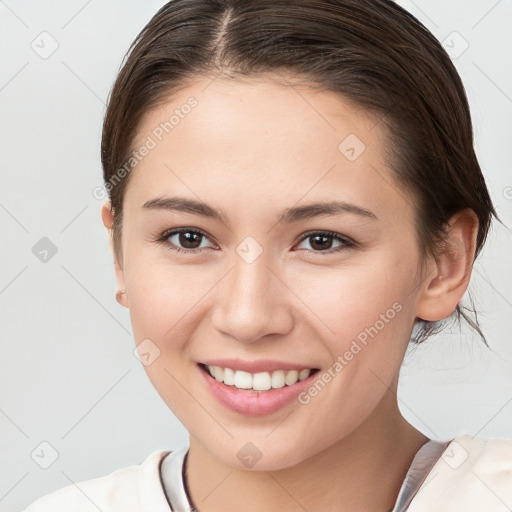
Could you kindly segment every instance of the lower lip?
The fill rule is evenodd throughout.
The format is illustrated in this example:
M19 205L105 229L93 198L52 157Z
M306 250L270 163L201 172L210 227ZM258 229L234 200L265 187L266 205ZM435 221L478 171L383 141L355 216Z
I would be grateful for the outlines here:
M199 364L198 369L205 384L209 390L218 401L232 411L249 416L259 416L268 415L288 405L297 399L298 395L310 386L315 377L318 372L313 373L305 379L290 386L285 385L281 388L271 389L267 391L254 391L239 389L233 386L229 386L215 379Z

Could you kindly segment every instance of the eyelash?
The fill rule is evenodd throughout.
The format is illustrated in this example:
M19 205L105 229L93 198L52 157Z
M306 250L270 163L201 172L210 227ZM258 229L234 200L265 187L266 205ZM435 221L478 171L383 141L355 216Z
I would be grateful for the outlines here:
M331 231L311 231L304 234L296 243L300 243L314 236L322 236L331 237L343 244L336 248L323 251L316 251L308 249L301 249L310 253L317 254L332 254L355 247L357 245L355 242L348 238ZM171 236L182 233L189 233L196 234L209 239L209 237L203 232L197 229L185 228L176 228L164 232L154 241L159 245L164 244L170 250L177 252L198 254L203 251L204 248L188 249L182 248L168 242L168 240Z

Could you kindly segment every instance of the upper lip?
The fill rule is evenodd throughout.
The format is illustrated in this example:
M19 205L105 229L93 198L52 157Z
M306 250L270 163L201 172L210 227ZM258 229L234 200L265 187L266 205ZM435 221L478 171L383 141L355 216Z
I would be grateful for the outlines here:
M230 368L236 371L237 370L253 373L266 372L272 372L278 370L296 370L311 369L315 368L314 366L297 363L284 362L273 360L264 360L248 361L240 359L208 359L208 360L201 361L204 365L217 366L224 368Z

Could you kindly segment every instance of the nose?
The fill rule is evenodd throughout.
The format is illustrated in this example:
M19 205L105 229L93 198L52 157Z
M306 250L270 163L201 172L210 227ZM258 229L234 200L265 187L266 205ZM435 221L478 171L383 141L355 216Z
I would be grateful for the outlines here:
M215 328L224 335L228 335L244 343L252 343L270 335L284 336L293 329L294 321L292 313L293 305L290 301L291 293L276 271L270 268L268 259L263 254L250 264L236 254L233 267L218 289L218 294L215 310L212 315L212 321Z

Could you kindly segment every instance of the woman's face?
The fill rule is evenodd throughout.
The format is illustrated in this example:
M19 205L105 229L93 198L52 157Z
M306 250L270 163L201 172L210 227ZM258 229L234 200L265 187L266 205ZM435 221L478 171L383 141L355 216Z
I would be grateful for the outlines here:
M144 118L133 146L139 153L126 190L122 234L123 269L118 271L118 285L126 290L125 303L129 308L135 338L149 377L159 394L196 440L215 457L235 467L247 468L246 456L262 457L254 469L278 469L294 465L343 439L378 410L387 391L396 387L398 373L416 316L419 292L416 280L419 262L412 201L396 183L384 159L387 142L382 122L332 93L254 80L245 84L232 80L199 80ZM233 370L215 370L218 380L206 373L204 363ZM318 369L307 377L296 382L298 370ZM270 390L238 390L250 385Z

